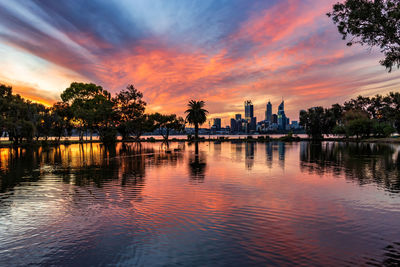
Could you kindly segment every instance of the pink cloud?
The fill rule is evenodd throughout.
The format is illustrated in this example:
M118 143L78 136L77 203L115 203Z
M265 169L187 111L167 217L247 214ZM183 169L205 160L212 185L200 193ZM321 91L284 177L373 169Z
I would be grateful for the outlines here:
M273 99L274 112L281 98L285 98L287 112L290 118L297 119L299 110L318 105L328 105L339 102L364 92L368 94L393 90L400 79L397 72L388 74L378 64L378 53L369 54L360 47L347 48L330 20L325 14L335 1L312 1L288 0L279 2L270 8L253 13L232 33L224 38L212 49L188 44L172 45L155 36L136 41L119 49L88 32L66 33L75 43L92 51L88 58L77 56L66 47L48 39L48 49L44 50L33 44L20 41L15 44L48 61L81 74L88 79L113 92L123 89L128 83L133 83L143 92L148 103L148 110L183 115L188 99L204 99L212 116L221 116L227 124L230 115L243 111L242 103L246 99L252 99L256 106L256 116L262 120L267 99ZM42 94L20 88L25 95L52 102ZM56 88L59 92L65 88ZM393 83L386 83L389 78Z

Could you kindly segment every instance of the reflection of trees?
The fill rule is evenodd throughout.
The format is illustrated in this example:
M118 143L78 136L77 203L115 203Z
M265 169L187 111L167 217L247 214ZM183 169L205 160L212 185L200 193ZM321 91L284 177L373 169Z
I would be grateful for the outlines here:
M121 186L127 186L127 185L135 187L140 188L144 186L145 169L145 160L146 154L154 153L154 151L150 149L144 149L138 144L134 143L129 145L128 146L124 144L119 150L119 154L115 159L119 167L118 170L118 174L121 181Z
M397 146L382 144L360 143L339 143L327 142L318 144L306 143L302 143L300 150L301 170L313 173L323 174L329 172L338 175L344 175L349 179L355 180L362 184L375 183L384 187L391 192L400 192L400 149L395 150Z
M14 148L10 148L4 151L4 157L1 158L0 167L0 191L1 193L5 192L24 181L38 181L40 172L36 170L39 160L41 152L41 149L32 149Z
M110 181L118 181L122 186L131 185L144 185L145 171L147 166L155 166L176 165L179 160L183 160L183 154L178 152L168 153L162 150L156 151L153 146L147 147L133 143L128 144L119 144L111 146L106 146L99 144L77 144L65 146L52 147L45 151L40 148L34 149L7 149L7 151L2 150L0 166L0 191L4 192L17 185L25 180L32 181L37 181L45 172L50 172L60 178L64 183L73 184L78 186L93 185L98 187L102 187Z
M113 158L116 157L116 150L115 146L107 146L96 144L78 144L79 149L75 152L75 147L71 147L74 151L71 157L72 157L68 165L64 168L60 168L55 171L62 177L65 183L73 184L78 186L82 186L94 184L98 187L103 187L104 183L118 178L119 163Z
M192 182L193 181L199 182L203 182L205 177L206 167L206 161L205 156L203 153L199 152L198 142L195 142L195 152L194 154L190 154L189 161L189 169Z
M183 160L183 155L180 150L183 148L169 149L169 145L168 147L164 147L164 145L162 145L158 153L153 152L153 153L147 155L147 165L155 166L159 167L164 166L176 166L179 162ZM166 148L166 150L162 149Z

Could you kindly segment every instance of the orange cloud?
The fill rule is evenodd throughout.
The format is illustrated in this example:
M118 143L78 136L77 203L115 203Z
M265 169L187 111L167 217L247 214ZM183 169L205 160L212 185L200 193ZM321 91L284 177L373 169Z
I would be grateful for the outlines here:
M368 94L383 93L396 88L396 82L400 81L398 74L392 73L390 77L377 64L378 53L373 52L366 57L366 52L358 48L346 48L330 19L325 15L334 1L329 0L323 1L286 0L278 2L268 9L254 11L231 32L210 47L185 42L181 44L169 41L162 36L153 35L144 37L118 47L89 31L66 31L65 33L73 42L87 50L88 54L79 54L49 38L45 40L50 48L43 50L40 46L18 42L14 45L50 62L57 66L80 74L64 74L70 80L80 76L80 81L92 81L115 93L131 83L135 84L143 92L148 105L148 112L176 113L182 116L188 99L204 99L207 103L207 109L211 112L210 117L221 116L226 124L234 113L243 112L243 100L252 99L255 104L257 119L263 119L266 101L271 98L274 110L282 97L285 99L287 112L290 118L297 119L298 110L318 105L329 105L336 102L340 102L364 91ZM16 85L15 90L32 99L48 103L58 101L58 94L68 85L64 84L51 95L41 90L42 84L35 85L36 91Z

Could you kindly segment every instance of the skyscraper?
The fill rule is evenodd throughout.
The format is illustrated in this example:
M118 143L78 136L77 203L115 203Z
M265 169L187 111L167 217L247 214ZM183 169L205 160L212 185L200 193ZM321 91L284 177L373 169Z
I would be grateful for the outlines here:
M277 114L273 114L272 117L272 123L278 123L278 118Z
M278 115L277 113L278 119L278 126L280 130L284 130L286 129L287 119L284 110L284 101L282 101L278 108Z
M233 118L232 117L230 122L231 132L237 132L238 130L238 121Z
M252 102L249 100L248 100L244 102L245 110L245 119L249 122L252 120L250 119L254 117L254 110Z
M237 120L241 120L242 119L241 114L235 114L235 119Z
M249 128L249 130L251 130L255 131L257 126L257 122L256 117L252 117L250 121Z
M256 119L254 116L254 108L252 102L249 100L248 100L244 102L245 112L245 118L247 125L247 131L254 130L256 130Z
M269 100L266 106L265 119L265 120L269 122L273 121L272 120L272 105L270 101Z
M278 114L279 112L280 111L284 111L284 102L282 99L282 101L278 108Z
M214 118L214 122L213 124L216 128L216 130L221 130L221 118Z

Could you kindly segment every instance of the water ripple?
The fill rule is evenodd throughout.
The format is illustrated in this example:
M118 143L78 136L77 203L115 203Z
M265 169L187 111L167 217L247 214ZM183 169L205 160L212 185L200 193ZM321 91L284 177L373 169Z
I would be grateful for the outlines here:
M381 265L394 266L400 264L399 222L400 218L400 167L397 147L348 145L334 143L318 146L303 143L287 145L279 143L257 144L202 143L198 149L192 144L172 144L168 151L161 149L158 144L148 144L141 147L119 144L114 148L107 148L98 144L63 146L45 151L28 150L17 153L0 152L10 157L0 163L0 265L24 266L29 265L50 265L65 266L88 265L152 266L165 265L203 266L222 265L319 265L330 266L353 265Z

